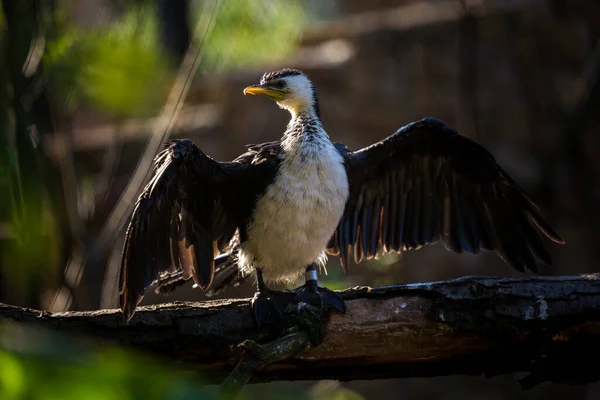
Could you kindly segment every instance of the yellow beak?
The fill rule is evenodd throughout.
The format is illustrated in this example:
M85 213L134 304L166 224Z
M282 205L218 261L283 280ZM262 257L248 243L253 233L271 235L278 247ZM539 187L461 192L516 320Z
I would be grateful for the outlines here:
M266 85L251 85L253 86L246 87L243 91L244 95L262 95L276 101L280 100L284 98L287 92L285 90L273 88Z
M266 94L269 92L269 88L264 87L260 85L251 85L253 86L246 87L243 92L245 96L246 95L250 94L251 95L257 95Z

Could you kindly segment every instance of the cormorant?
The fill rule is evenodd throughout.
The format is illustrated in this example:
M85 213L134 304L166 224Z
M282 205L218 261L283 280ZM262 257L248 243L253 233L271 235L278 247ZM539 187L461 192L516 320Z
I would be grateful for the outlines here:
M215 291L237 284L250 276L256 278L257 292L252 303L258 325L276 316L291 302L311 302L345 311L344 301L334 292L317 284L317 269L324 266L328 254L338 256L345 272L351 256L357 263L384 253L411 250L441 240L449 251L477 254L482 250L495 251L506 263L520 271L537 271L537 259L548 264L552 261L542 241L543 235L557 243L565 243L541 215L538 208L498 164L487 150L436 119L427 118L408 124L380 142L354 152L342 144L331 142L321 122L315 88L306 75L293 68L264 74L259 84L244 88L244 94L266 96L291 113L291 119L280 141L248 146L246 152L231 162L219 162L206 155L190 140L170 140L155 159L153 176L138 198L126 233L120 273L120 304L126 321L131 318L147 287L154 283L164 293L191 278L202 289ZM293 291L273 291L264 283L293 282L305 272L306 283Z

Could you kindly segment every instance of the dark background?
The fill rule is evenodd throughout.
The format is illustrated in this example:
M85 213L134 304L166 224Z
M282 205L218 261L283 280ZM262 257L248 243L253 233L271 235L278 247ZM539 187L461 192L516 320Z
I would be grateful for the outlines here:
M121 198L153 132L189 44L190 52L200 50L202 57L182 109L170 136L191 138L206 153L221 161L236 157L246 144L279 139L289 116L266 99L242 96L243 88L258 81L264 71L288 67L304 69L318 90L324 127L332 139L357 149L386 137L402 125L425 116L437 117L489 149L508 173L523 187L567 243L562 246L548 244L554 262L539 272L546 275L598 272L600 213L597 209L600 196L600 2L595 0L485 1L426 0L230 1L18 1L4 0L0 25L2 52L0 59L0 190L0 302L54 311L112 308L118 305L116 285L125 220L111 226L111 212L123 204ZM280 383L247 387L256 397L273 390L294 391L299 387L309 398L370 399L563 399L599 399L600 385L574 387L546 384L525 392L518 389L516 374L489 379L457 376L383 381ZM337 258L330 260L324 281L330 288L429 281L469 275L519 276L493 254L455 255L436 245L412 252L350 266L348 277L342 275ZM204 300L205 296L189 284L167 298L155 295L150 287L142 304L179 300ZM255 289L249 285L228 291L222 297L251 297Z

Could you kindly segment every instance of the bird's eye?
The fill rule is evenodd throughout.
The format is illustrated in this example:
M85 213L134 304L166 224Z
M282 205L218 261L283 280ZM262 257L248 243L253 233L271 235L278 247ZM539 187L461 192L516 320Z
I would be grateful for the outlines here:
M283 89L286 85L286 82L282 80L281 80L273 83L272 86L279 89Z

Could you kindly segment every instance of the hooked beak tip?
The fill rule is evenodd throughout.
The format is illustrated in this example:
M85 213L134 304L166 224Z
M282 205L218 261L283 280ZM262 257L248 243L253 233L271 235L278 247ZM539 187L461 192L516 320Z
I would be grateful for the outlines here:
M266 85L254 85L246 87L243 91L243 95L261 95L269 98L275 101L281 100L285 94L284 92L278 89L273 88Z
M258 85L247 86L243 91L243 95L252 95L265 94L269 92L269 89Z

